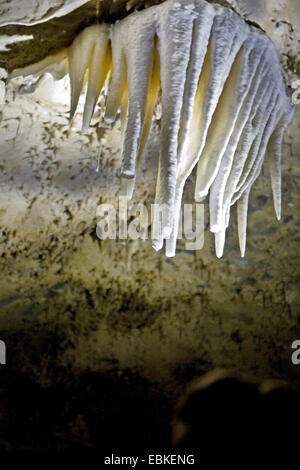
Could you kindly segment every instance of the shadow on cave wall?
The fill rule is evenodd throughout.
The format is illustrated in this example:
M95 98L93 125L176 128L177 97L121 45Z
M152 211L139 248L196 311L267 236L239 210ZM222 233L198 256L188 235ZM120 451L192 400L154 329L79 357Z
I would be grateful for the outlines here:
M159 453L163 450L174 455L186 455L187 451L197 452L197 458L209 457L211 461L216 459L242 463L241 456L255 462L259 459L270 463L285 455L287 448L291 455L297 448L299 413L299 391L283 387L275 388L264 394L260 393L256 384L229 377L220 379L207 387L192 390L174 407L166 396L147 381L131 373L114 371L109 374L90 372L77 377L65 376L65 382L42 389L28 374L1 367L0 406L0 451L13 450L79 451L92 450L102 455L114 454L139 455L143 452Z
M0 405L0 450L82 450L87 449L102 451L124 448L155 448L168 445L170 438L171 414L171 406L165 398L153 390L145 380L131 373L112 373L108 374L91 372L72 379L68 376L64 384L55 384L50 387L42 388L27 374L10 370L1 370Z

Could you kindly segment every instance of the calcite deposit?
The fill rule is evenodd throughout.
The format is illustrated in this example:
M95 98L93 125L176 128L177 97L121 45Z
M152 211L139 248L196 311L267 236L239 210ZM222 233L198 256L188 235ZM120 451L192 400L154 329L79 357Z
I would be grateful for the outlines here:
M294 110L291 98L287 96L278 57L273 43L256 28L250 27L229 9L200 0L169 0L160 5L132 15L113 26L106 24L91 26L79 34L70 47L31 66L13 71L10 77L34 75L50 72L58 80L69 72L71 81L71 120L74 116L87 74L88 85L83 118L83 131L88 129L101 89L110 81L105 116L107 122L114 122L118 111L122 108L124 135L122 155L122 176L131 180L127 196L132 197L136 172L147 142L153 114L160 94L162 103L161 136L156 193L156 209L153 220L155 237L152 246L157 250L162 248L166 238L166 256L175 256L183 190L187 179L197 164L195 201L203 201L210 189L210 230L215 233L216 255L221 258L224 249L225 233L229 223L231 206L237 202L239 240L242 257L245 253L247 214L250 189L260 173L266 155L268 160L277 218L281 218L281 146L283 134ZM160 229L159 212L162 206L168 207Z

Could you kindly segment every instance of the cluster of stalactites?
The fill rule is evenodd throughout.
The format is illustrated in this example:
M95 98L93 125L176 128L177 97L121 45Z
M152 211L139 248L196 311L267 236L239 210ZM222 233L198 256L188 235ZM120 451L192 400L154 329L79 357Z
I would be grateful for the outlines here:
M162 227L153 243L155 250L162 248L165 240L166 255L174 256L184 184L196 165L195 201L202 201L209 193L210 227L215 234L216 254L222 257L226 229L229 223L230 207L237 201L239 243L242 257L245 251L248 199L250 190L261 170L265 156L270 170L276 215L280 219L281 207L281 146L284 130L292 115L293 108L287 96L279 62L273 43L259 30L249 25L231 10L202 0L168 0L162 4L133 14L113 25L99 24L87 28L78 35L70 47L23 70L16 70L11 76L50 72L59 79L69 71L71 83L71 119L75 113L80 95L87 81L87 90L82 129L88 128L100 93L104 86L108 86L105 120L113 123L120 109L123 134L122 173L127 180L128 197L131 197L137 168L146 145L156 104L160 96L162 109L161 126L161 138L155 203L168 205L168 215L162 220Z

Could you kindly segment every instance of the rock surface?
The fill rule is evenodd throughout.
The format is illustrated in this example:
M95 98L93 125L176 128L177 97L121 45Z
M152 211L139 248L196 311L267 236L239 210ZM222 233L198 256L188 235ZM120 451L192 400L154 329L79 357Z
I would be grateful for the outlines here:
M29 26L31 25L45 22L55 17L60 17L65 15L88 2L88 0L69 0L65 1L59 0L31 0L24 2L22 6L18 0L2 1L0 5L0 14L1 18L0 22L0 26L3 26L11 24L20 24Z
M234 216L231 223L224 256L220 261L215 258L212 236L206 225L204 249L197 252L187 252L180 245L175 259L166 259L164 255L153 251L149 241L99 241L96 236L96 208L101 201L116 204L120 189L119 172L121 139L119 122L114 127L102 123L103 103L100 99L90 130L84 134L79 131L80 111L71 131L68 122L68 82L64 81L54 88L50 78L38 85L17 79L7 87L6 99L0 82L0 102L6 100L0 109L0 170L0 266L0 336L7 341L8 356L12 365L34 374L41 383L48 384L54 379L57 367L70 369L77 373L88 370L130 369L153 381L177 382L214 366L230 368L261 377L273 376L299 380L299 369L291 363L291 342L300 336L299 295L299 213L300 113L298 108L286 134L283 152L283 217L280 223L275 220L269 178L265 169L251 194L246 258L240 259ZM20 52L25 43L18 43L6 55L0 54L0 64L8 69L40 58L70 41L85 22L90 23L95 14L95 1L66 16L29 29L34 36L32 56ZM137 201L153 202L154 176L159 129L159 115L155 121L137 193ZM39 2L42 10L27 10L27 21L42 19L50 11L45 3ZM0 34L26 34L26 26L7 26L0 30ZM257 23L259 17L245 11L245 2L237 2L232 6ZM268 25L286 18L287 12L279 10ZM288 76L295 77L295 70L288 60L285 69ZM11 8L9 21L24 21L24 15L15 16ZM124 15L125 2L116 2ZM185 200L191 200L188 187ZM12 9L16 2L7 2ZM100 172L96 171L99 160Z

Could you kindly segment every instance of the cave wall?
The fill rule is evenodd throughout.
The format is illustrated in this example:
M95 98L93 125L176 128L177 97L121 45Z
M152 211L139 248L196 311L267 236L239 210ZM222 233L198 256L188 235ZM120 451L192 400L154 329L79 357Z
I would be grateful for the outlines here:
M153 251L149 241L100 241L96 235L96 210L99 203L108 202L116 205L120 190L119 176L121 135L119 122L112 126L103 123L103 97L99 102L88 133L80 133L80 110L71 129L68 122L69 92L67 79L60 82L59 87L48 78L38 85L17 79L7 85L0 111L1 124L0 129L0 267L0 337L7 342L7 356L11 366L28 371L45 385L57 378L57 370L72 370L75 374L87 371L132 370L153 381L181 381L187 376L219 366L259 377L280 377L298 381L300 372L291 362L291 342L300 336L299 285L299 214L300 112L298 107L285 136L283 150L283 215L280 223L275 219L268 171L264 169L250 196L246 258L240 259L235 214L232 216L223 259L216 259L206 214L205 242L202 251L188 252L179 244L176 257L171 259ZM0 40L9 35L33 34L34 39L16 43L0 53L0 61L4 83L7 70L32 62L69 43L77 31L94 20L95 12L105 19L121 17L134 6L134 2L115 2L111 12L106 2L64 2L69 9L66 17L59 7L62 1L33 3L21 12L14 2L7 2L6 22L17 23L0 27ZM300 14L292 2L269 2L274 8L249 9L249 2L228 2L247 19L261 24L272 38L279 34L275 24L293 20L296 35ZM136 201L151 204L154 198L156 158L158 146L159 120L158 115L153 125L152 136L141 170L135 197ZM278 48L288 81L294 80L299 70L299 43L290 37L290 27L283 23ZM35 23L57 13L61 15L40 24L25 26L19 23ZM186 202L191 200L193 174L186 190ZM135 2L137 6L148 5L152 2ZM54 35L58 25L65 25ZM71 12L80 3L86 4Z

